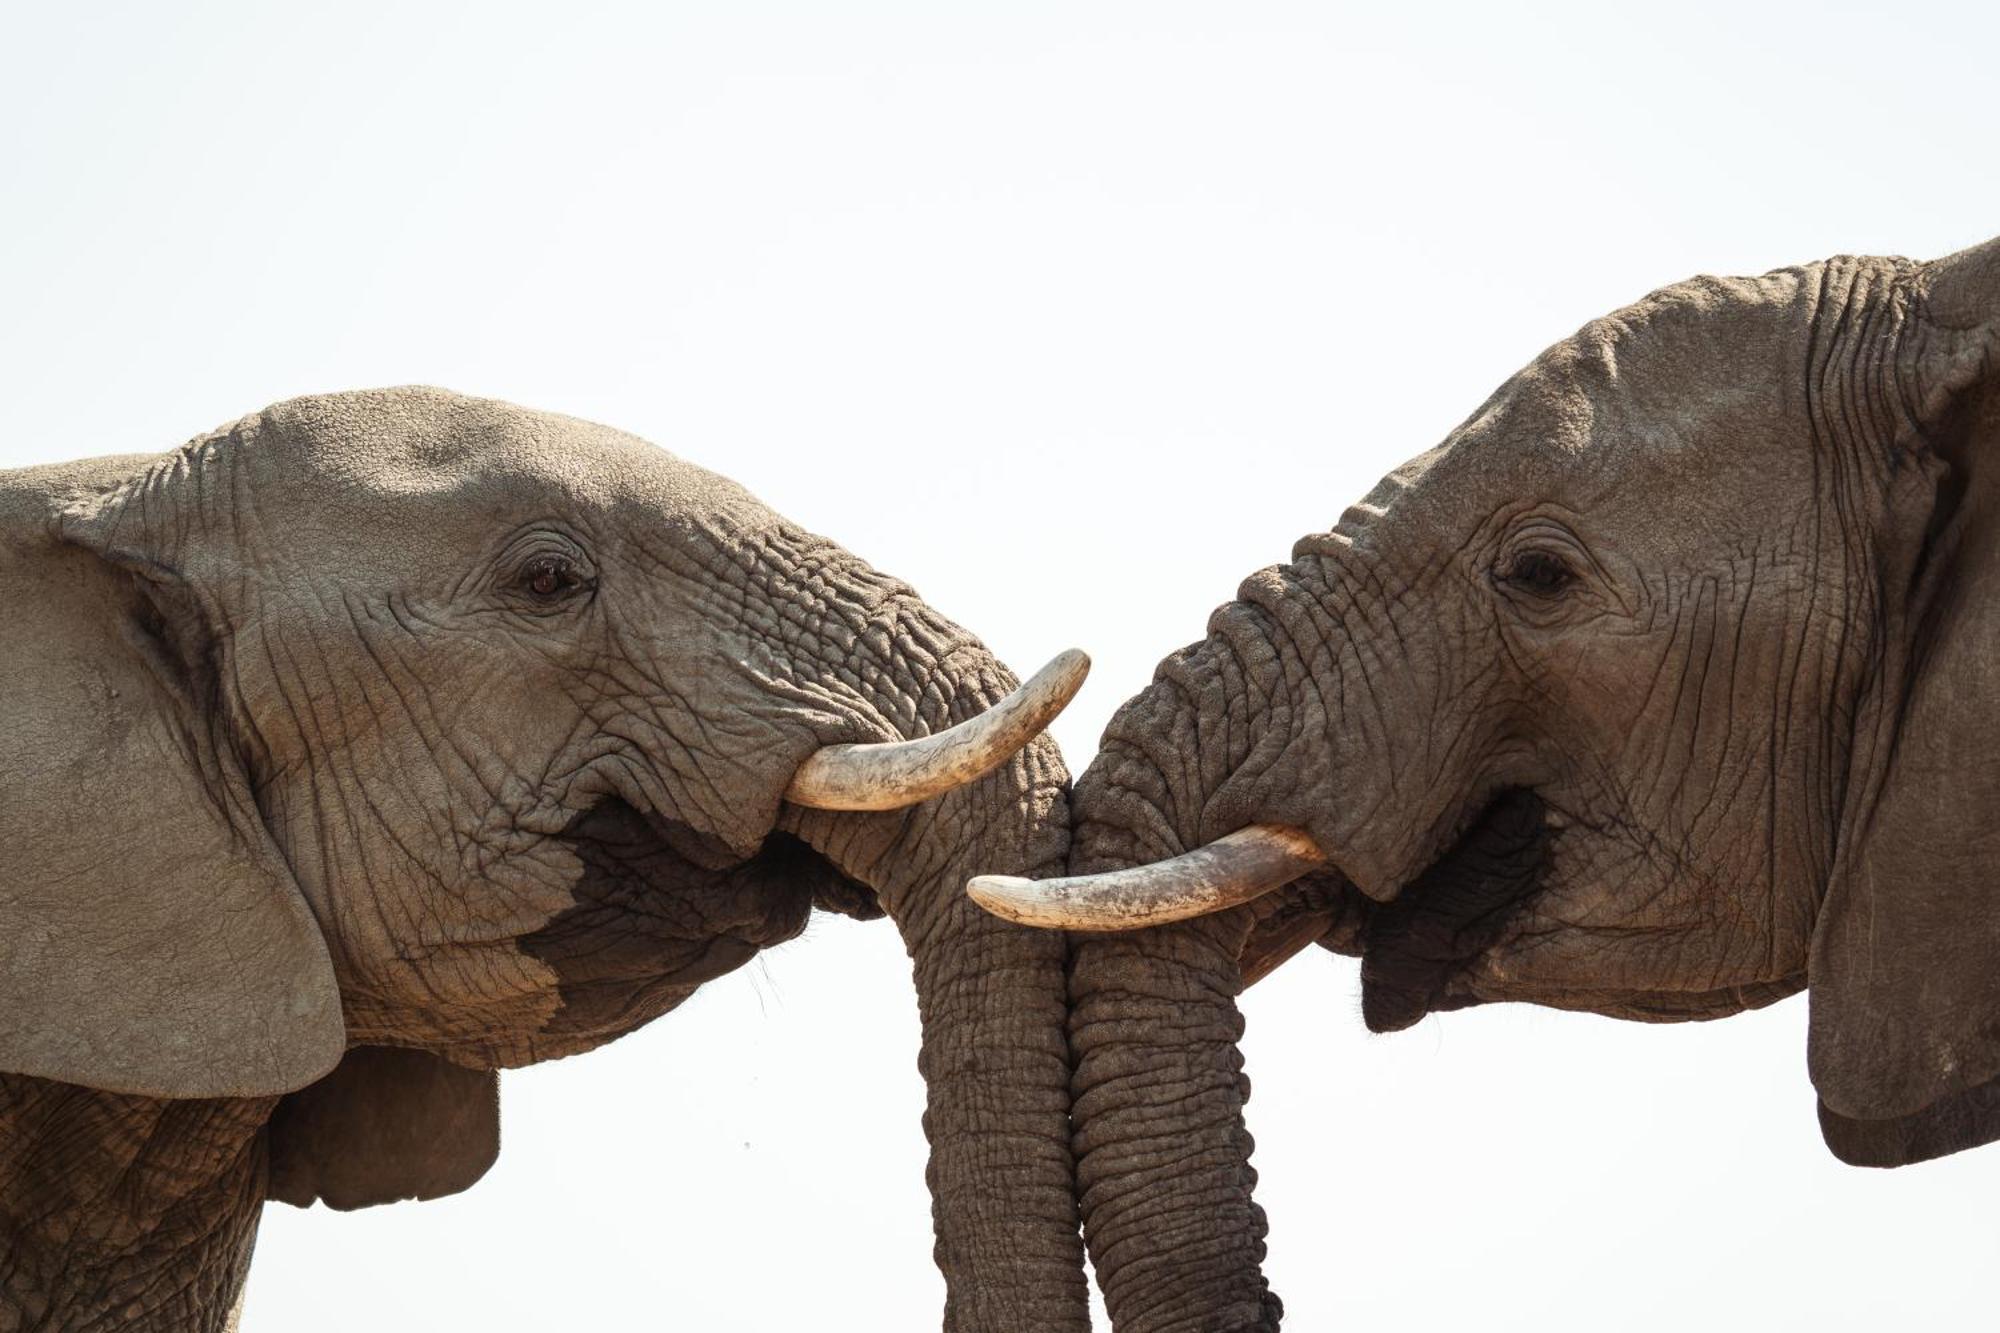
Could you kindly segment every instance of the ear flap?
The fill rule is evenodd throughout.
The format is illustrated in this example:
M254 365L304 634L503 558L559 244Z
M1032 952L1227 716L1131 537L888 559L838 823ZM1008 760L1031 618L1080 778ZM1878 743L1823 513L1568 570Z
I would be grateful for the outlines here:
M2000 315L2000 241L1930 265L1920 285L1909 395L1919 451L1950 464L1915 589L1918 612L1903 632L1913 646L1878 701L1876 753L1890 756L1850 798L1861 814L1850 823L1816 928L1811 954L1809 1067L1820 1097L1823 1133L1834 1154L1854 1164L1897 1166L2000 1139L2000 453L2000 389L1989 372Z
M479 1180L497 1157L499 1142L497 1073L458 1067L433 1054L414 1050L363 1046L352 1049L329 1076L280 1100L269 1124L269 1197L305 1208L321 1198L332 1208L346 1210L407 1199L430 1199L460 1192Z
M7 590L0 641L0 1070L157 1098L271 1095L303 1086L333 1068L345 1046L344 1022L327 949L302 896L257 816L246 778L211 716L214 693L192 607L159 534L177 528L176 496L197 469L190 449L111 489L135 464L108 460L0 477L0 574Z

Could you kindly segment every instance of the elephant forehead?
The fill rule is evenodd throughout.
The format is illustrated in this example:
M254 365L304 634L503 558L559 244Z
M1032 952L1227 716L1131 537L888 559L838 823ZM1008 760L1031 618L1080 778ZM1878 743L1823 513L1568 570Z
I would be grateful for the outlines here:
M640 438L593 422L433 388L403 387L296 398L264 410L248 437L253 466L261 461L286 484L351 519L353 512L379 513L385 505L432 511L454 507L497 520L568 511L609 515L636 505L654 513L713 516L751 523L775 521L775 516L738 485Z
M1476 526L1520 506L1552 502L1615 528L1623 511L1653 523L1661 512L1704 514L1703 541L1737 509L1748 531L1767 521L1771 495L1811 472L1810 432L1798 428L1805 328L1785 300L1795 283L1773 279L1684 284L1589 325L1549 349L1507 382L1437 448L1395 472L1362 505L1360 517L1397 508L1428 531Z

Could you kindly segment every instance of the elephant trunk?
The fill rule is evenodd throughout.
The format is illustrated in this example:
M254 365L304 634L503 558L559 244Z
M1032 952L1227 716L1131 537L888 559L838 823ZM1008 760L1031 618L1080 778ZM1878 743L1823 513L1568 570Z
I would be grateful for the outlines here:
M1242 1114L1249 1093L1237 1045L1244 1028L1235 1000L1241 984L1237 962L1247 927L1238 911L1122 936L1081 939L1072 968L1070 1029L1076 1063L1072 1084L1076 1170L1088 1247L1114 1327L1122 1333L1276 1330L1283 1307L1262 1276L1266 1220L1252 1196L1257 1174L1249 1163L1253 1145Z
M978 909L961 891L967 877L984 872L1049 875L1063 869L1068 845L1067 775L1053 741L1038 736L986 776L905 810L867 815L788 806L787 823L850 876L873 885L883 908L897 924L911 956L923 1027L919 1065L927 1086L926 1129L938 1264L947 1281L946 1330L999 1333L1028 1328L1085 1332L1089 1318L1069 1140L1069 1081L1065 991L1065 937L1003 922ZM988 654L914 607L907 610L925 623L906 627L884 642L950 645L917 681L904 661L878 706L909 734L934 735L984 713L1009 693L1015 682Z
M1253 1199L1252 1142L1243 1117L1249 1090L1239 1051L1241 962L1254 915L1248 906L1123 934L1074 935L1070 983L1074 1142L1085 1237L1112 1320L1121 1333L1277 1329L1282 1307L1261 1273L1266 1220ZM1303 782L1274 786L1267 777L1287 771L1298 726L1283 682L1296 678L1298 639L1279 632L1262 608L1240 601L1218 612L1207 640L1163 662L1154 684L1127 704L1110 723L1100 755L1076 784L1071 874L1092 875L1181 855L1255 821L1299 814L1287 802L1316 799Z
M951 1278L944 1324L950 1330L1087 1330L1089 1323L1069 1136L1068 1052L1064 1035L1064 945L1062 936L998 922L959 896L922 934L902 923L913 960L923 1031L919 1065L929 1093L924 1125L932 1149L926 1176L933 1195L937 1263Z

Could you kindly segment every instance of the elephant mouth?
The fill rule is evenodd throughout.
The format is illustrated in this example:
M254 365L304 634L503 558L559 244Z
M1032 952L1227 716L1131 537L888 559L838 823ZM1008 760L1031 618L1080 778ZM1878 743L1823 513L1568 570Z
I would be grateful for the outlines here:
M749 859L732 858L717 841L689 826L637 808L617 798L608 798L574 819L563 836L583 868L572 889L573 904L520 942L524 950L556 973L560 1003L543 1036L580 1050L624 1034L680 1005L704 983L739 968L764 948L799 936L815 906L858 916L880 915L871 890L841 874L830 862L795 837L774 830Z
M1503 792L1446 853L1386 904L1363 900L1364 919L1358 934L1364 1023L1374 1033L1409 1028L1429 1013L1468 1007L1483 1000L1465 982L1474 965L1506 938L1524 906L1540 892L1546 881L1554 838L1542 800L1529 790Z
M1675 990L1617 987L1577 980L1500 978L1491 962L1497 949L1528 936L1522 917L1547 889L1557 831L1547 820L1545 803L1531 791L1515 790L1498 797L1459 841L1389 903L1373 903L1351 887L1344 890L1361 917L1343 951L1360 953L1364 1021L1372 1032L1406 1029L1427 1015L1504 999L1646 1022L1674 1022L1712 1018L1763 1007L1804 988L1803 974L1708 988Z

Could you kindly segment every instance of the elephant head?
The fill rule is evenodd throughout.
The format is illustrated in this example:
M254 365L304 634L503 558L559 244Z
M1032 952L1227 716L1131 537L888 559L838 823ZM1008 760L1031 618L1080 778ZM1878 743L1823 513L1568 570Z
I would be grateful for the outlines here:
M1365 1021L1379 1032L1458 1006L1512 999L1650 1021L1716 1018L1810 989L1809 1065L1827 1144L1846 1161L1896 1165L2000 1138L2000 860L1988 832L2000 805L2000 241L1933 263L1846 256L1749 279L1693 279L1588 325L1519 372L1436 448L1393 473L1331 530L1299 541L1289 564L1258 572L1113 720L1074 793L1070 879L980 881L976 896L1016 920L1113 933L1078 944L1072 972L1078 1172L1087 1239L1120 1329L1274 1327L1242 1117L1237 991L1308 941L1360 956Z
M1066 772L1043 727L1081 682L1082 655L1068 654L1023 688L978 641L848 552L785 522L732 483L605 427L435 390L405 389L300 399L275 406L161 457L99 460L0 476L0 552L11 626L0 651L0 1071L151 1099L284 1099L269 1123L271 1193L350 1206L464 1188L496 1150L493 1070L586 1050L674 1008L700 985L800 931L813 907L894 919L911 953L922 1017L938 1248L952 1328L1086 1327L1068 1148L1064 941L980 913L958 890L968 873L1060 871L1067 847Z

